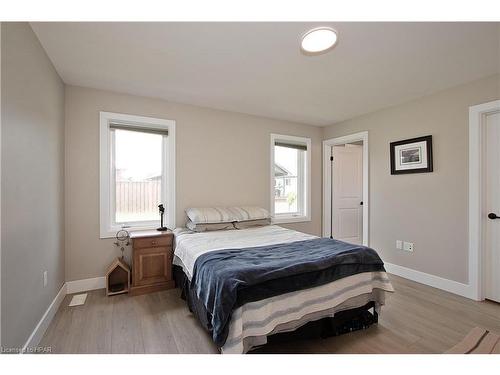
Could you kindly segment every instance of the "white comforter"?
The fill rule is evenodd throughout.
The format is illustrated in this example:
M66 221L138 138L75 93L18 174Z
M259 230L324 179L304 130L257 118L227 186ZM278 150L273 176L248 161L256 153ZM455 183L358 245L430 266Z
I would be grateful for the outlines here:
M174 231L176 244L173 263L182 267L186 275L191 279L194 266L196 259L201 255L207 252L225 249L237 249L299 241L317 238L316 236L311 235L291 230L274 225L265 226L248 229L220 231L213 231L196 233L183 229L177 229Z

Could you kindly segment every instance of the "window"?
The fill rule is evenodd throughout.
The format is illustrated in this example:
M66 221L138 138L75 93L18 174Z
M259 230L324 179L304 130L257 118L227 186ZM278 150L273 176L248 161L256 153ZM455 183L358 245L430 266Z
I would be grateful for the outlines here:
M280 223L304 221L310 221L310 158L311 140L308 138L271 134L271 214L275 223Z
M175 228L175 121L111 113L101 111L100 116L100 230L101 238L112 237L122 227L138 230L145 229L153 229L159 227L158 205L163 204L165 208L164 224L170 228Z

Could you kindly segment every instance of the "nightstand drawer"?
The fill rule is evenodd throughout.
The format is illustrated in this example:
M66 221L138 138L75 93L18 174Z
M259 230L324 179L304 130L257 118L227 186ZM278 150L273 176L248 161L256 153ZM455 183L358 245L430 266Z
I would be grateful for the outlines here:
M163 247L168 247L172 246L172 242L173 236L158 236L160 237L156 237L150 238L152 237L144 238L136 238L133 240L133 244L134 248L140 248Z

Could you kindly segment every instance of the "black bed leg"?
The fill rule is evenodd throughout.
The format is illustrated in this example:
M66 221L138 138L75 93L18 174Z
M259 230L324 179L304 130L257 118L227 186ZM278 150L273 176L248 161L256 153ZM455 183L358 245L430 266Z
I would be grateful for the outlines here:
M376 323L377 325L378 321L378 314L376 310L376 306L374 304L373 309L373 315L374 323Z

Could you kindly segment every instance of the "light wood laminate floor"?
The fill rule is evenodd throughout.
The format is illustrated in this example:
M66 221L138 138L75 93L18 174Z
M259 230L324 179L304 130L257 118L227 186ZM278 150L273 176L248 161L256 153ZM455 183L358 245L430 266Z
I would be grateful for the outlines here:
M39 345L52 347L52 353L217 353L214 344L189 311L184 301L180 299L178 289L132 297L125 295L106 297L104 290L91 291L84 306L68 307L71 296L66 297ZM476 325L500 333L500 304L489 302L477 302L395 276L390 276L396 292L389 295L380 317L379 324L364 330L326 339L304 340L264 346L255 352L259 353L442 353L457 343Z

